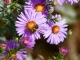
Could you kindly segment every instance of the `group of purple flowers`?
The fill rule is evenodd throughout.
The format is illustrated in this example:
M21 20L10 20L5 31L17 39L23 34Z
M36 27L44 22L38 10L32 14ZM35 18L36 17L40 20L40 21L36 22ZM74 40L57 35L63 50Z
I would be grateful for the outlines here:
M19 36L21 36L20 41L17 41L16 43L15 39L13 40L8 41L4 43L0 44L0 48L4 48L2 49L6 51L3 52L3 55L6 56L2 59L5 60L3 59L8 60L25 60L23 59L27 57L26 52L27 54L26 49L23 49L23 45L25 48L31 48L31 49L33 48L35 44L35 40L41 39L41 36L39 35L43 35L44 39L48 42L46 43L54 44L58 45L59 43L64 41L64 37L65 39L67 35L67 30L68 30L67 26L69 25L66 24L66 20L62 18L60 14L52 15L50 16L52 17L49 17L50 13L51 15L53 11L54 13L54 8L56 5L60 5L60 6L64 4L64 3L68 3L72 4L74 3L78 3L79 0L27 0L25 3L24 8L24 12L21 12L19 16L16 18L19 19L15 22L16 30ZM62 49L61 51L63 52L64 51L65 53L65 50ZM51 11L48 10L52 9L51 10ZM5 3L7 3L6 1Z

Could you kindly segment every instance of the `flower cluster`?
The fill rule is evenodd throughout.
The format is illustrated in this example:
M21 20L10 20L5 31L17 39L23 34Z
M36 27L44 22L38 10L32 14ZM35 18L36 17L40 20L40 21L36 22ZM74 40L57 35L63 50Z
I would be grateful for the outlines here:
M47 42L51 44L57 44L55 45L59 44L59 43L64 41L64 38L66 38L68 28L67 30L67 28L68 24L67 26L66 21L64 18L63 20L60 14L52 15L51 19L47 17L50 16L47 14L49 14L46 7L47 7L45 4L45 0L39 0L35 1L37 0L32 1L34 0L30 0L27 2L25 3L29 5L25 5L24 8L24 14L22 11L21 14L17 17L18 21L16 21L15 26L16 26L16 30L19 35L20 36L24 37L28 37L32 39L34 42L37 38L38 39L42 38L40 36L41 33L43 35L46 40L47 38ZM51 20L52 19L54 20Z
M41 35L43 35L44 39L44 41L45 39L47 43L52 44L58 45L61 42L63 42L67 35L68 28L66 27L68 26L66 22L66 19L63 19L61 15L59 14L54 14L56 15L51 14L53 13L55 8L53 8L57 5L61 6L65 3L70 3L71 5L75 3L78 3L79 0L28 0L25 2L25 6L24 4L23 9L24 7L23 12L21 12L18 16L16 21L15 22L16 32L17 32L19 37L21 38L17 39L13 39L4 43L0 44L0 49L1 47L0 53L3 53L1 54L5 57L1 59L4 60L23 60L27 57L27 53L25 48L28 48L33 49L33 48L35 44L35 40L38 40L42 38ZM60 48L60 54L64 55L69 52L68 51L65 47L64 47L62 48ZM11 0L4 0L4 4L10 4Z
M11 40L4 43L2 44L1 45L2 48L4 48L3 52L2 52L2 54L4 56L4 58L2 58L2 60L15 60L16 59L16 60L20 60L20 59L22 60L28 56L26 55L27 53L26 53L26 49L20 49L20 50L18 49L20 45L20 42L15 42L14 40ZM3 47L2 46L3 46ZM18 50L18 51L17 50Z

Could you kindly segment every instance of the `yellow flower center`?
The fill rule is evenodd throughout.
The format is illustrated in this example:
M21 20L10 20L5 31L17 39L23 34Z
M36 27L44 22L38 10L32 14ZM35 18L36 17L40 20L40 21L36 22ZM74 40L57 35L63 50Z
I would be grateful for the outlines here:
M38 28L38 25L33 21L28 21L30 22L26 23L26 28L29 30L34 33Z
M52 27L52 33L57 34L59 32L60 28L60 27L56 25Z
M7 59L9 58L6 57L2 58L2 60L9 60Z
M12 58L12 60L16 60L14 59Z
M34 6L34 10L35 8L37 12L43 12L44 10L44 6L41 4L37 4Z
M11 58L10 60L15 60L15 58Z
M13 56L11 57L16 57L16 53L15 53L11 55Z

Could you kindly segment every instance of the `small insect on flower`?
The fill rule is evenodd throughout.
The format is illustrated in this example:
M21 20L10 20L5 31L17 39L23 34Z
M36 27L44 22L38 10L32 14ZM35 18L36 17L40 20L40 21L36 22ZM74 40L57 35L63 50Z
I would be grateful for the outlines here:
M29 21L26 25L26 29L30 30L33 34L38 28L38 25L33 21Z
M47 24L46 23L47 19L45 17L41 12L37 12L34 10L24 10L24 13L21 13L17 19L19 20L17 22L16 20L15 27L16 25L16 30L19 35L25 36L29 36L33 39L32 40L40 39L40 35L45 28L46 28Z

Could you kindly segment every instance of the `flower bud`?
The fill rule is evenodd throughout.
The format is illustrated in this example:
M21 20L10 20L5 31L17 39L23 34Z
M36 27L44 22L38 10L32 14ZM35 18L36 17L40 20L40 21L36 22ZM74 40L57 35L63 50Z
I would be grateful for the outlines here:
M0 43L0 47L3 49L6 49L7 46L6 43L2 43L1 45Z
M11 2L11 0L4 0L4 4L10 4Z
M68 53L68 49L65 47L61 47L59 50L60 54L65 55Z

